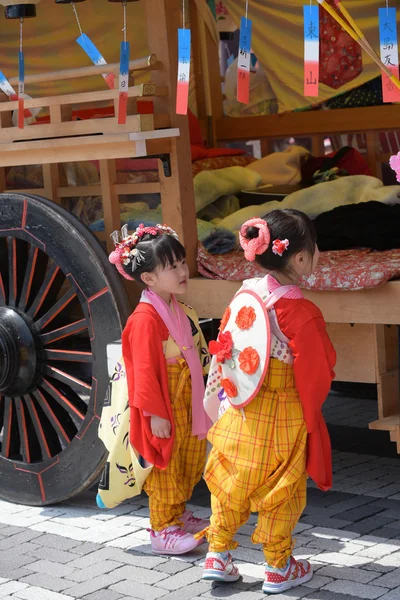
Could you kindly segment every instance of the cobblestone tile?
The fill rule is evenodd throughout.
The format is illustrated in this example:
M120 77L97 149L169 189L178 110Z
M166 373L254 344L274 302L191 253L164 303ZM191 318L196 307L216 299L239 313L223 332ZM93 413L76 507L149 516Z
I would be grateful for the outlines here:
M376 587L359 583L338 580L325 586L324 590L329 591L336 593L344 593L357 598L360 599L374 600L380 597L384 594L388 592L388 589Z
M380 585L380 586L389 588L391 589L400 587L400 569L397 569L389 573L383 575L377 579L372 582L372 584ZM399 598L400 600L400 595Z
M57 576L41 573L31 573L31 574L19 580L21 583L25 583L31 586L35 586L40 587L56 592L61 592L75 584L74 582Z
M362 534L366 534L377 529L378 528L383 527L390 524L393 520L385 518L378 516L370 517L358 522L353 524L353 523L349 524L347 528L348 530Z
M38 548L34 551L33 555L38 559L48 560L54 563L66 564L76 559L76 554L53 548L50 549L42 546L38 546Z
M139 600L156 600L169 594L167 590L155 587L140 583L135 583L131 580L125 580L114 584L110 586L111 590L115 591L127 596L136 598ZM176 592L174 592L174 600L176 597Z
M400 587L390 591L389 593L384 595L385 596L381 596L380 600L398 600L400 597Z
M345 567L333 566L323 566L318 572L319 575L336 579L345 580L366 584L379 577L379 573L375 571L368 571L364 569L358 568Z
M17 592L26 588L27 584L14 581L9 581L0 585L0 598L3 598L4 596L13 594Z
M56 565L50 561L46 560L40 560L29 564L28 568L32 571L46 574L53 575L56 569L58 577L64 577L68 576L73 573L76 569L74 567L67 565L59 564Z
M109 573L95 578L89 581L77 584L68 589L68 593L75 598L81 598L86 595L88 595L104 588L108 588L121 581L120 575L116 575L113 573ZM145 598L145 600L151 600L149 597L149 599ZM135 586L135 593L136 591L136 584Z
M48 590L44 588L35 586L30 586L13 595L13 599L18 598L22 600L74 600L74 598L70 596Z
M172 575L177 574L175 573L181 572L191 567L192 567L192 563L176 560L171 560L163 563L155 567L155 570Z
M73 552L77 552L79 547L83 545L81 542L63 537L51 534L43 534L35 538L35 544L38 544L47 548L51 548L60 550L65 551L72 550Z
M159 581L156 585L165 589L172 591L191 584L200 580L202 576L203 569L199 567L191 567L191 568Z
M71 574L67 576L70 580L74 582L82 582L90 580L103 574L106 574L117 569L121 567L121 563L116 562L111 560L104 560L106 561L101 561L86 568L76 570Z
M261 589L261 585L259 591L239 591L233 586L235 585L229 586L223 585L225 586L216 587L210 590L203 595L203 597L222 598L231 598L235 600L259 600L267 598ZM275 598L279 598L279 595L275 595L274 594ZM169 600L174 600L171 595L171 597Z
M103 589L105 590L100 590L86 596L84 596L82 600L118 600L125 597L120 594L109 589Z
M337 565L342 565L348 567L352 567L361 566L371 562L370 558L356 556L352 555L348 555L336 552L327 552L319 554L315 557L317 561Z

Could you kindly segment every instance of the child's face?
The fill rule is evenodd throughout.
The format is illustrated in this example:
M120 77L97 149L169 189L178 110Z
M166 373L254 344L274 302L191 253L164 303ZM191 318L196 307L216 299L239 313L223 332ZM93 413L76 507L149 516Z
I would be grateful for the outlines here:
M165 267L157 267L150 275L152 276L147 284L153 291L161 296L170 294L179 295L184 294L187 290L187 286L189 275L189 270L185 259L178 261L174 261L173 265L168 265Z

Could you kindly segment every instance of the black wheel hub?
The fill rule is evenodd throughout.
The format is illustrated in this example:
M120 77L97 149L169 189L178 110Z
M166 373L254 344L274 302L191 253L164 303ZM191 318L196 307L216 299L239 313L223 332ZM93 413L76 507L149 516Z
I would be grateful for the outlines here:
M38 361L35 340L32 332L26 321L17 311L7 307L0 307L0 394L7 396L16 396L23 395L31 389L35 381Z

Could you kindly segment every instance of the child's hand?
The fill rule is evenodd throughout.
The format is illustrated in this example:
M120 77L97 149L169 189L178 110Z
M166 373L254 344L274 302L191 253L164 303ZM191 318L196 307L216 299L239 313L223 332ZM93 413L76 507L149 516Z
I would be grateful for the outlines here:
M171 423L167 420L157 416L152 415L151 418L151 429L154 436L158 438L170 438L171 432Z

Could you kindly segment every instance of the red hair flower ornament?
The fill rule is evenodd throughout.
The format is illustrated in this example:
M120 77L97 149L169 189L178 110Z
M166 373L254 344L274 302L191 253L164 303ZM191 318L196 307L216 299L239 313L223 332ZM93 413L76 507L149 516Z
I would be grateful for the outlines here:
M289 245L289 240L287 239L281 240L277 239L273 241L272 246L272 252L276 255L282 256L284 251L286 251Z

